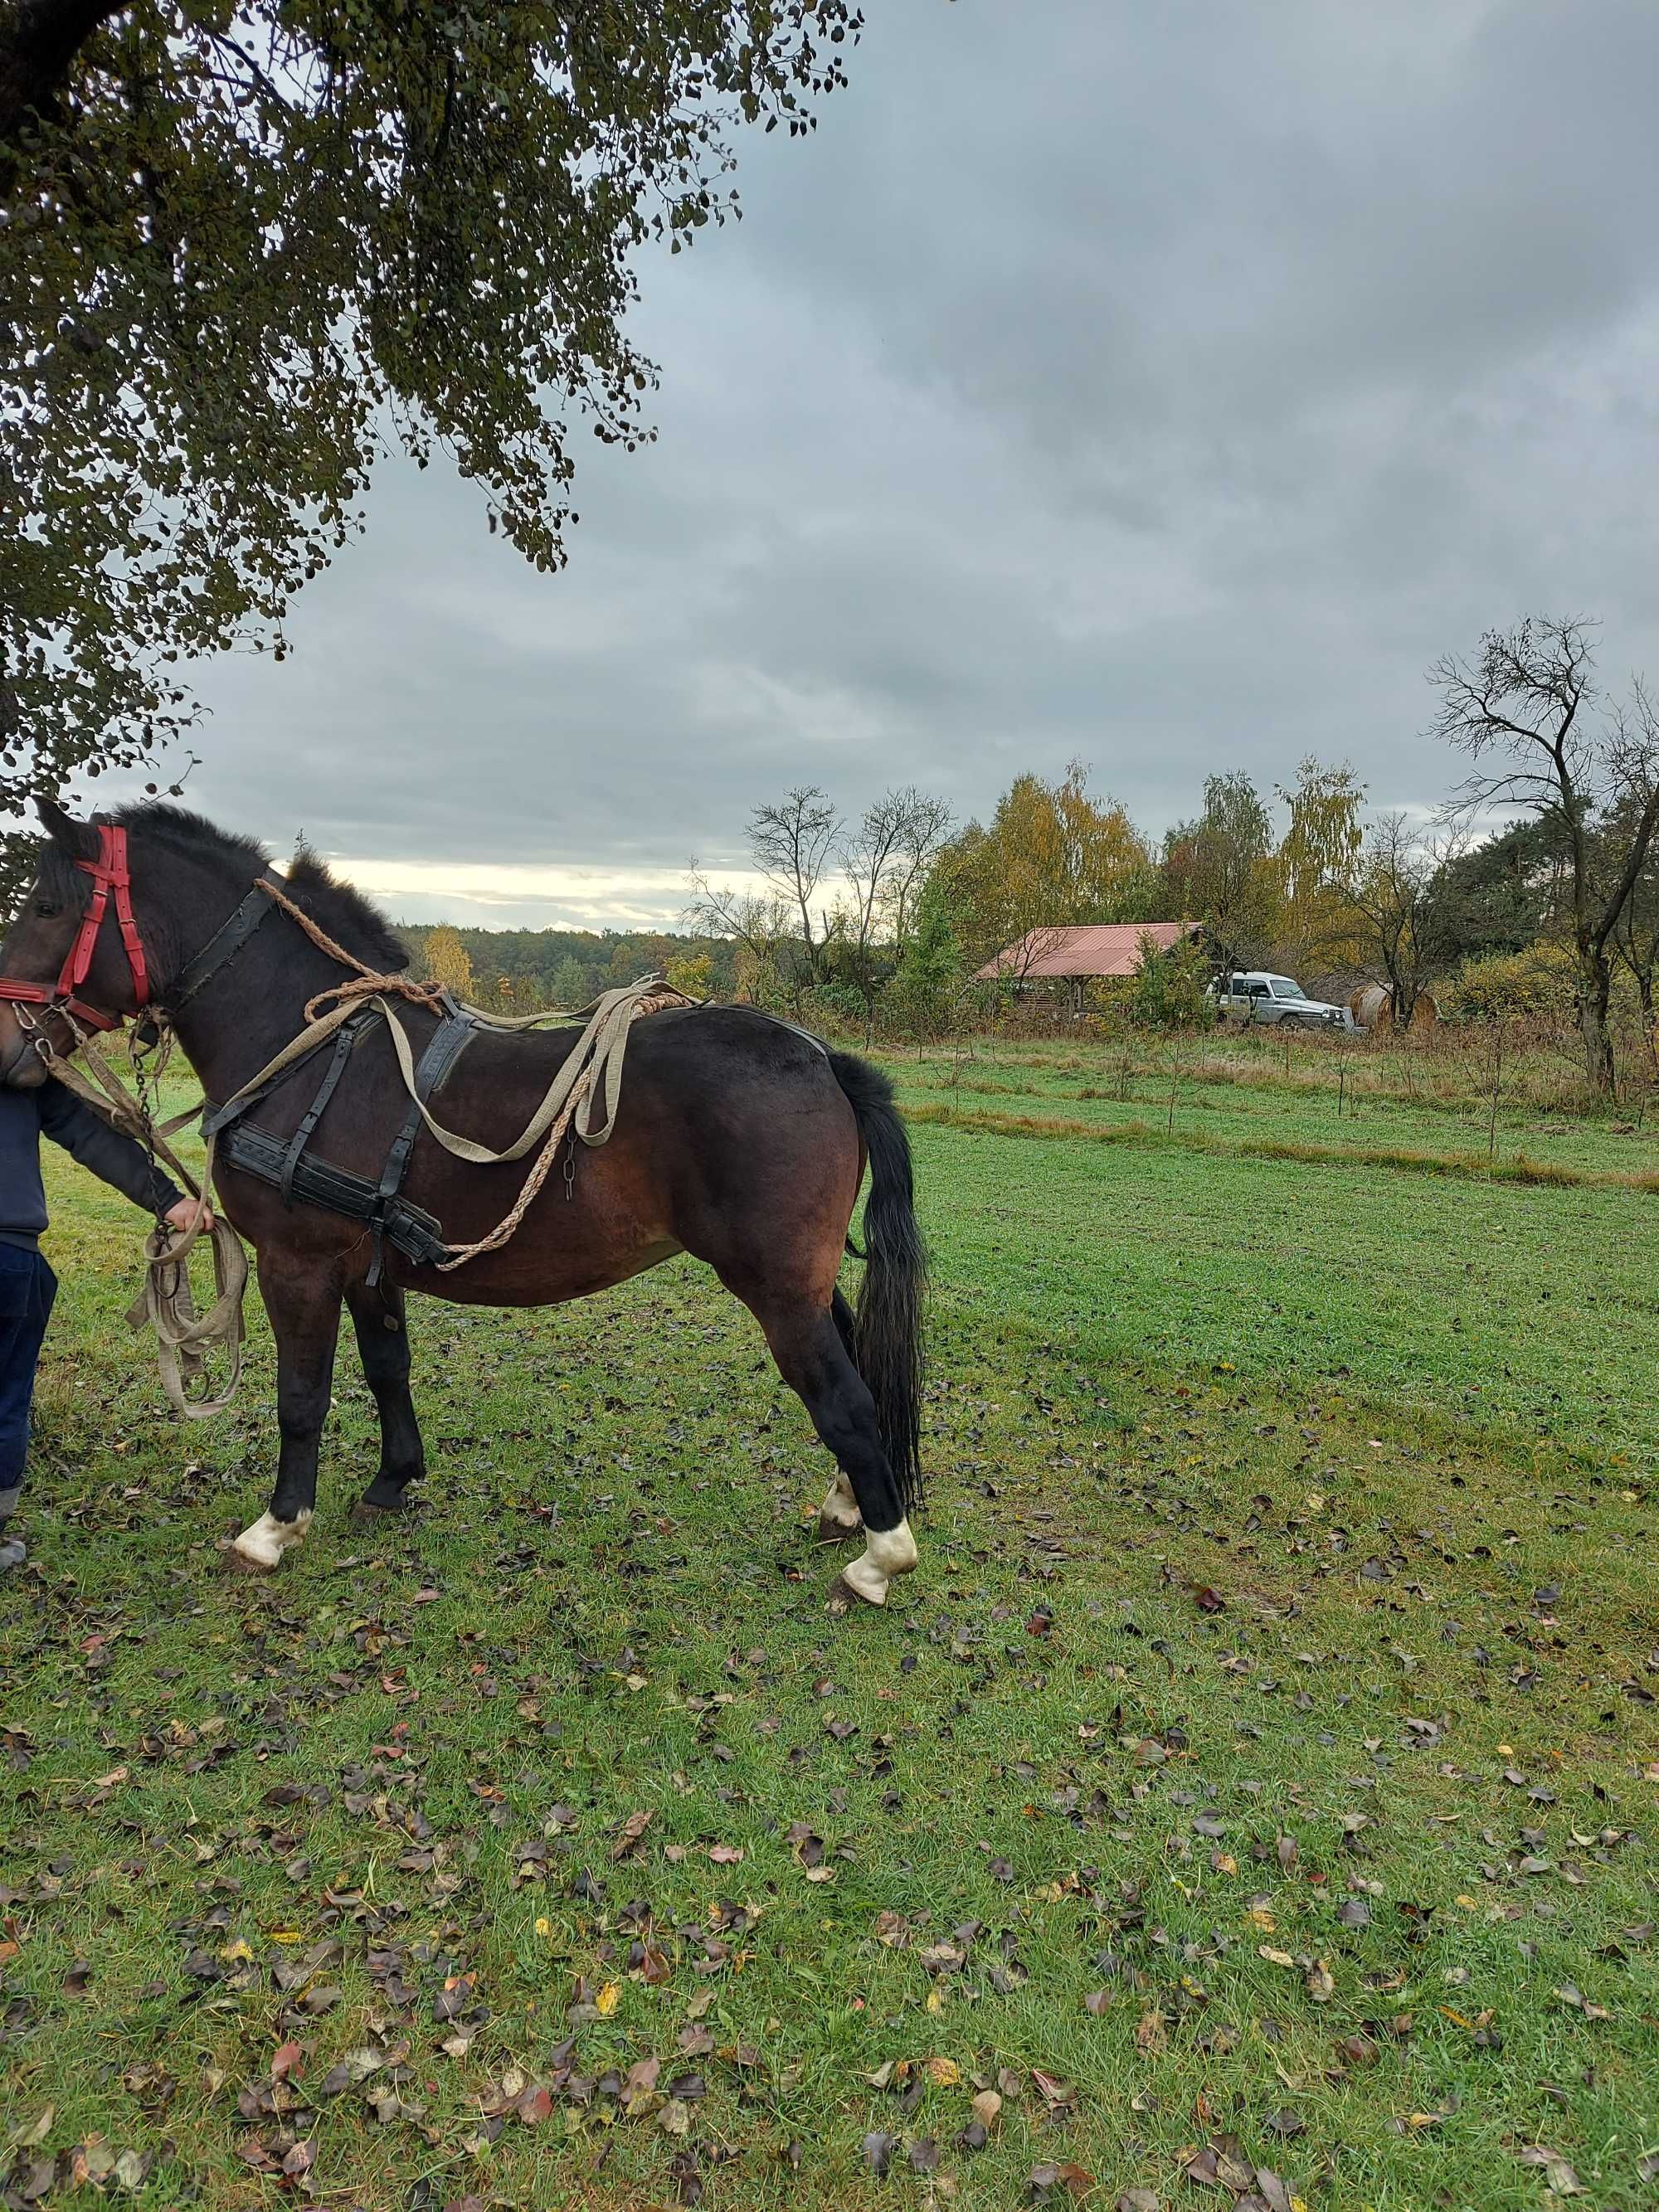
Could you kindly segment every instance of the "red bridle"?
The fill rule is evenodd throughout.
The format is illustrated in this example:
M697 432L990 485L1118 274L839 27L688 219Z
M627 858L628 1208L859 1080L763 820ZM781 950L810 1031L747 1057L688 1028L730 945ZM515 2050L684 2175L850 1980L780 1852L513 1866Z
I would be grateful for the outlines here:
M101 1031L118 1028L124 1016L109 1014L87 1004L76 995L89 972L100 930L112 892L116 918L131 975L137 1008L143 1008L149 1001L149 986L143 948L132 909L125 828L99 823L100 851L97 860L78 860L75 865L93 877L94 890L76 938L65 958L55 988L0 975L0 1000L40 1005Z

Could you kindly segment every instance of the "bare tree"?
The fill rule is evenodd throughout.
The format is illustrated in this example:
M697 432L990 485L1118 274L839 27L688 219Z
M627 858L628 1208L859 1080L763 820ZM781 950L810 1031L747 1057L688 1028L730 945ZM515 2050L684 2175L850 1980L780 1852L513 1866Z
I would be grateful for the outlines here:
M763 1000L780 982L781 965L781 949L787 939L791 924L790 910L775 893L758 894L715 884L694 858L687 872L691 896L682 917L702 934L729 938L748 956L749 976L745 979L757 1000Z
M1623 705L1601 709L1589 625L1583 619L1529 619L1509 634L1487 632L1473 665L1449 654L1429 672L1443 702L1433 725L1435 733L1469 755L1477 766L1462 789L1470 805L1522 808L1559 829L1568 857L1578 1025L1588 1077L1603 1092L1613 1086L1614 1062L1608 1017L1613 933L1644 867L1659 818L1659 722L1639 678ZM1611 843L1596 828L1614 817L1629 823L1626 836Z
M1651 1070L1659 1071L1659 1012L1656 1009L1656 971L1659 969L1659 833L1656 833L1615 927L1612 941L1614 956L1633 980L1638 996L1642 1036ZM1628 805L1601 825L1601 836L1626 843L1631 835Z
M755 865L773 892L798 915L803 957L793 979L794 996L820 977L829 927L821 909L815 915L813 903L823 878L836 860L842 824L837 811L818 787L795 787L781 803L761 803L750 813L749 842Z
M915 923L915 910L926 878L955 826L955 812L948 801L911 787L888 794L880 805L892 810L897 818L892 844L892 861L885 896L889 927L894 945L902 951L908 942Z
M711 933L731 936L752 955L759 983L784 990L799 1010L804 990L822 978L825 945L834 926L816 902L823 878L835 860L841 824L836 809L816 786L793 788L781 803L757 805L750 814L749 843L753 866L766 884L764 892L741 892L714 882L694 859L688 868L691 897L685 915Z
M811 902L835 855L842 824L835 807L818 787L792 787L781 803L760 803L750 811L750 847L757 866L779 896L793 906L799 916L802 941L811 953L822 940L822 916L816 933Z
M1343 893L1387 976L1393 1020L1399 1030L1409 1027L1419 998L1431 975L1443 964L1447 949L1440 894L1443 869L1458 856L1466 840L1454 829L1425 837L1417 833L1402 812L1380 817L1368 830L1357 871Z
M872 1027L877 985L877 947L885 933L902 951L906 938L908 919L926 871L952 826L952 812L947 803L908 787L890 790L867 808L858 827L841 842L838 854L849 892L844 908L844 933L858 987L865 999L866 1035Z

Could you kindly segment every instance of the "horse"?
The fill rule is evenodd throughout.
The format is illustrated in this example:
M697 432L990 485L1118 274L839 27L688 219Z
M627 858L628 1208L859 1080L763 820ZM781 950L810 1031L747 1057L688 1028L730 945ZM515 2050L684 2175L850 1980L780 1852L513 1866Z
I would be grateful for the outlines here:
M609 1141L591 1150L573 1141L506 1243L446 1270L438 1255L484 1239L526 1187L521 1164L466 1164L425 1134L384 1020L349 1024L319 1091L314 1055L283 1073L246 1116L256 1145L275 1158L314 1159L334 1182L271 1181L218 1152L212 1195L253 1254L277 1354L278 1462L269 1507L228 1547L233 1563L270 1571L305 1540L315 1508L319 1452L343 1306L380 1421L380 1463L362 1500L372 1510L401 1510L426 1465L411 1391L406 1302L410 1292L471 1304L535 1306L592 1296L684 1251L705 1262L757 1320L779 1373L800 1399L837 1468L817 1524L822 1540L866 1540L830 1586L830 1609L886 1603L891 1580L917 1565L908 1516L918 1500L925 1249L916 1220L909 1143L882 1072L752 1007L689 1005L646 1013L628 1032L620 1108ZM307 1026L307 1004L339 989L343 969L320 939L387 976L407 968L408 954L374 904L303 848L280 878L260 845L165 801L145 801L85 822L41 802L47 836L39 875L0 950L0 1083L33 1086L93 1028L164 1018L210 1101L228 1102ZM447 1125L496 1150L517 1139L581 1037L579 1028L472 1028L430 1089ZM454 1012L425 1000L398 1007L424 1072L438 1031L456 1036ZM867 1167L862 1276L855 1310L837 1285ZM441 1237L395 1238L386 1163L402 1148L397 1203ZM317 1201L337 1187L374 1193L371 1219Z

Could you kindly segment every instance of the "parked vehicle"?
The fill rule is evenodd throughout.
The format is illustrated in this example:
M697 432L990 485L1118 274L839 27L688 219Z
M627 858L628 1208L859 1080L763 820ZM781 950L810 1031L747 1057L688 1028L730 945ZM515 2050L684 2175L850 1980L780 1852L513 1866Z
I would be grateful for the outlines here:
M1329 1027L1348 1030L1355 1026L1348 1008L1310 999L1294 979L1263 971L1249 971L1223 976L1214 989L1218 1018L1310 1029Z

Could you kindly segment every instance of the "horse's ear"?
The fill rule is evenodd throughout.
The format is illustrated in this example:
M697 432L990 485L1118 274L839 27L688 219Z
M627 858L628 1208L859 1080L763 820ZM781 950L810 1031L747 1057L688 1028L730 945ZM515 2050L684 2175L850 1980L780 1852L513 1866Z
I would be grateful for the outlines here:
M75 820L54 801L42 797L36 799L37 811L52 842L73 859L94 857L100 846L97 833L92 825Z

